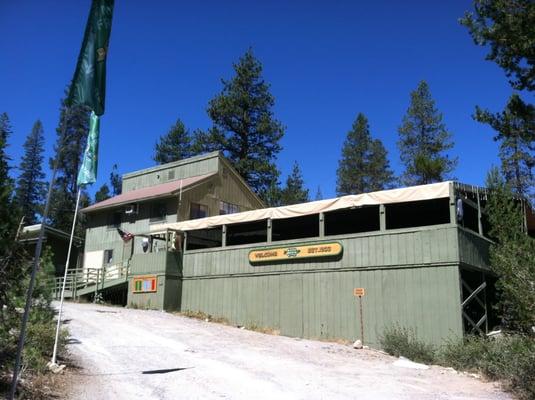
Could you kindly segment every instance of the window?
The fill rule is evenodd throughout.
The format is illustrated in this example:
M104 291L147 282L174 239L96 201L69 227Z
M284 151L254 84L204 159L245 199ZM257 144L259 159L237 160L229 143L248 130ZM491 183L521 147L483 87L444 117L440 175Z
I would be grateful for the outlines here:
M276 219L272 221L272 241L298 239L319 236L319 217L317 213L312 215L282 219Z
M111 228L116 228L120 227L122 218L122 212L116 211L109 215L108 222L108 227Z
M153 222L160 221L164 220L166 216L167 210L165 203L154 203L151 207L150 218L150 222Z
M356 233L374 231L380 230L380 221L379 206L368 206L350 209L343 209L325 213L325 236L334 235Z
M230 214L239 212L239 206L234 204L229 203L222 201L220 201L220 209L219 214L222 215Z
M244 244L267 242L267 223L266 219L261 221L255 221L251 222L227 225L226 239L226 243L228 246Z
M214 228L206 229L187 231L187 250L203 249L207 248L220 247L222 246L222 227L218 227Z
M196 203L191 203L190 208L190 219L195 219L204 218L208 216L208 206Z
M113 249L108 249L104 250L104 264L111 264L113 261Z
M395 229L445 224L450 222L449 198L444 198L440 199L427 200L389 204L385 205L386 219L386 229Z

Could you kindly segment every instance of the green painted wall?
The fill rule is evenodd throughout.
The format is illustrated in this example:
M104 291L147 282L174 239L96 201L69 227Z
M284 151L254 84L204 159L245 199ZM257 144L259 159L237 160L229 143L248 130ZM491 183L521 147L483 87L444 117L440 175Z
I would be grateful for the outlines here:
M177 253L161 251L163 252L140 254L135 254L132 258L129 271L127 304L131 307L135 307L145 309L157 309L176 310L180 308L181 290L182 283L180 279L181 275L181 261ZM157 291L150 293L133 293L133 278L144 275L153 275L157 276Z
M460 261L464 264L486 270L490 270L490 264L489 253L491 241L467 229L459 227L459 243Z
M364 287L367 293L363 300L365 324L365 342L375 346L384 327L394 323L415 327L419 336L433 343L440 343L443 338L462 335L458 268L459 262L457 228L448 226L330 237L324 240L338 240L344 247L343 257L338 260L301 262L251 267L247 257L249 250L263 246L251 245L185 252L183 265L182 310L200 311L226 318L232 323L240 325L253 325L278 329L285 335L305 337L355 340L359 335L357 299L353 296L353 287ZM283 246L292 242L278 242L275 246Z
M214 152L209 154L178 161L176 162L150 168L123 175L122 188L123 192L127 192L132 190L139 189L183 178L207 174L218 171L219 162L218 153ZM169 179L169 172L175 175L172 179Z

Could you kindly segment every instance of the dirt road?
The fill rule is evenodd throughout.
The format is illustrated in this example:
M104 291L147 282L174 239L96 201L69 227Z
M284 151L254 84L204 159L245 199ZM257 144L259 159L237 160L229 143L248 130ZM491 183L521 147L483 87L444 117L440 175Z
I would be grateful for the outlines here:
M67 323L71 336L69 350L81 370L70 370L73 380L71 399L301 399L467 399L511 399L494 385L438 367L422 371L393 365L396 359L372 350L356 350L343 345L262 334L236 328L177 316L162 312L137 310L82 304L67 303L65 307Z

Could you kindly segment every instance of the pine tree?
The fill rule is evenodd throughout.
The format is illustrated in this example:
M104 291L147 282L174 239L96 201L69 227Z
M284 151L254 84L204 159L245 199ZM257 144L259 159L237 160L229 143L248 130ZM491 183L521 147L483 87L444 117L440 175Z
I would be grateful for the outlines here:
M534 32L535 20L535 2L531 0L474 0L475 13L467 12L460 22L467 27L476 45L485 46L491 49L485 59L496 62L505 72L510 79L510 83L514 89L535 91L535 36Z
M273 116L274 98L269 91L269 86L262 77L262 64L254 57L253 52L249 49L234 66L235 76L229 81L223 80L223 91L211 100L207 111L213 122L213 127L206 132L196 132L194 145L195 151L221 150L226 157L230 159L236 169L254 191L265 201L273 187L273 182L277 181L279 174L275 164L276 158L281 149L279 142L284 133L284 127Z
M159 164L163 164L187 158L192 156L192 139L189 132L181 120L179 118L172 127L171 127L166 135L160 137L159 141L155 146L155 151L152 159Z
M309 190L305 188L302 173L296 160L293 165L292 172L287 178L285 187L281 190L281 201L282 205L290 205L294 204L303 203L309 201Z
M103 184L100 188L95 194L95 203L97 203L108 199L111 197L110 192L110 190L107 184Z
M15 220L15 213L13 213L12 193L13 189L13 181L9 174L10 167L9 164L10 158L7 153L8 141L9 136L12 134L12 127L7 113L2 113L0 116L0 243L7 243L7 236L10 232Z
M57 129L57 139L54 149L56 154L58 165L57 175L50 206L49 223L56 228L67 232L71 229L78 189L77 182L77 177L86 143L88 131L89 111L87 107L76 106L66 107L63 99L61 109L60 123ZM90 203L88 193L82 193L80 205L81 208ZM77 227L77 235L83 235L83 218L80 218ZM50 167L54 168L54 159L50 159ZM63 125L65 125L65 131L63 135Z
M475 119L490 126L499 133L493 139L500 142L501 171L507 182L516 193L524 196L534 198L535 181L533 171L535 164L535 106L524 103L517 94L512 94L503 112L494 114L476 107Z
M117 164L114 164L112 168L112 172L110 174L110 180L112 196L116 196L121 194L122 192L122 178L117 172Z
M384 189L390 186L393 181L393 175L387 157L387 153L382 143L379 139L373 139L370 134L368 121L364 114L359 113L351 129L348 133L342 149L342 157L339 162L337 173L337 195L341 195L356 194L375 191Z
M39 213L45 197L45 182L43 181L45 177L42 166L43 161L44 139L43 127L41 121L37 120L34 125L23 146L25 151L20 164L20 174L18 178L15 197L18 205L21 209L22 214L25 218L25 224L29 225L37 223L36 214Z
M442 181L449 178L457 163L457 158L451 159L445 153L454 146L451 133L446 130L442 114L438 111L432 98L428 85L425 81L421 81L416 90L411 93L411 102L406 114L403 118L402 124L398 129L400 139L398 143L401 159L406 169L401 179L402 183L406 185L419 185Z
M323 195L321 190L321 186L320 188L319 184L316 192L315 199L316 201L321 200L323 200Z
M529 334L535 323L535 288L534 284L535 270L535 239L526 234L523 228L524 224L521 205L519 201L514 199L510 186L504 182L497 169L493 169L489 173L486 184L489 190L489 194L486 209L491 227L490 234L494 239L490 249L490 259L493 272L499 277L496 285L498 292L498 311L503 326L507 329L521 331Z

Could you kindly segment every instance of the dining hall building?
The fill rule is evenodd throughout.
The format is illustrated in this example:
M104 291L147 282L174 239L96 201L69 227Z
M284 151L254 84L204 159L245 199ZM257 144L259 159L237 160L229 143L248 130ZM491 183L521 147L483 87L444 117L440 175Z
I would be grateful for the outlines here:
M340 197L287 206L267 208L220 153L215 152L123 175L123 194L83 209L87 219L83 267L70 274L67 295L117 299L129 307L198 312L225 319L234 325L270 328L292 337L354 340L362 335L358 301L362 302L364 339L366 344L376 347L385 328L396 325L414 329L419 338L435 344L468 333L484 333L493 328L492 310L494 277L489 266L489 227L485 209L488 194L486 189L451 181ZM525 230L534 233L535 218L526 206Z

